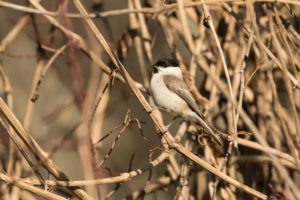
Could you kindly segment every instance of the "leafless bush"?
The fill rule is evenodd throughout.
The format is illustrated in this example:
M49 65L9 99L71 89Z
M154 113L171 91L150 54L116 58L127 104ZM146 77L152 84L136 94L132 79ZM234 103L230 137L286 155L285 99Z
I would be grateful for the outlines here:
M1 38L0 49L0 70L1 152L0 199L74 199L268 199L300 199L299 174L300 122L299 118L300 104L299 82L300 70L300 2L291 0L223 1L217 0L195 1L181 0L173 1L151 0L104 1L98 0L90 1L68 0L48 1L31 0L14 2L0 1ZM153 103L149 93L149 82L153 64L158 58L172 57L178 61L183 72L185 81L208 121L224 142L224 148L214 143L201 129L185 122L178 122L166 133L160 111L149 112Z

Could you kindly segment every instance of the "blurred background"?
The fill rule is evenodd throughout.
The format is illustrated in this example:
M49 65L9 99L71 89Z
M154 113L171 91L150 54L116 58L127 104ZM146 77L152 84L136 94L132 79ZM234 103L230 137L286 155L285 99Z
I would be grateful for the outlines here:
M116 54L152 106L153 104L148 88L153 65L159 58L172 57L179 61L189 78L185 79L195 90L193 94L210 123L224 135L224 141L237 130L238 137L243 139L238 150L227 150L233 155L227 162L225 158L226 147L217 157L214 147L207 145L208 141L197 136L182 136L180 143L185 144L189 140L193 141L191 151L219 169L225 163L224 173L253 188L276 199L299 199L299 136L299 115L300 107L299 82L300 36L299 5L283 1L266 3L257 2L245 3L215 1L205 8L197 1L130 0L126 1L108 0L80 1L110 47ZM0 59L1 75L0 88L1 96L25 129L63 172L72 180L90 180L110 177L148 166L150 151L152 161L163 152L163 142L148 114L117 71L115 76L110 75L113 64L78 10L78 1L59 0L55 1L0 1ZM209 199L213 193L212 185L216 181L212 175L177 153L157 166L124 183L80 187L95 199ZM54 179L37 161L30 167L8 135L6 130L1 128L0 152L2 173L10 177L37 179L33 171L38 170L45 179ZM242 109L251 120L261 136L279 154L273 153L281 162L277 166L263 149L256 148L254 144L262 145L249 127L244 118L232 119L232 105L224 93L229 93L224 66L216 41L220 42L225 58L235 100L241 100ZM0 187L0 199L44 199L40 195L5 184ZM242 192L222 181L217 186L215 199L256 199L252 195ZM50 186L49 190L66 198L80 198L63 187ZM182 172L187 163L187 194L183 194ZM182 121L178 121L169 131L175 136ZM290 174L284 180L279 169L286 170ZM163 115L165 125L172 118ZM216 30L217 38L213 33L210 21ZM171 175L174 162L177 167ZM131 13L128 9L138 10ZM99 140L108 134L107 138Z

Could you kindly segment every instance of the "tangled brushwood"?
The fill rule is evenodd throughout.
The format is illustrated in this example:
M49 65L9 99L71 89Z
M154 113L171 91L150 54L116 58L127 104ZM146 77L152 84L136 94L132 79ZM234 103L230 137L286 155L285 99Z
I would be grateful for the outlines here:
M229 0L169 0L96 0L92 1L72 0L43 1L30 0L26 1L0 1L0 169L0 199L163 199L189 200L196 199L239 199L281 199L300 200L300 47L300 3L295 0L253 0L249 1ZM149 83L154 63L159 59L168 57L176 60L183 73L183 78L210 127L221 141L218 145L205 129L190 122L177 120L167 131L165 126L172 119L162 111L152 108L154 104L150 94Z

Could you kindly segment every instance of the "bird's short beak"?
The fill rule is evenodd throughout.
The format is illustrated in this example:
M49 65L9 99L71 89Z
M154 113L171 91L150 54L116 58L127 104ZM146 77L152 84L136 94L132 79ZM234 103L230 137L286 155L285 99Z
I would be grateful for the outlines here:
M157 73L159 70L160 69L156 66L153 66L154 70L154 73Z

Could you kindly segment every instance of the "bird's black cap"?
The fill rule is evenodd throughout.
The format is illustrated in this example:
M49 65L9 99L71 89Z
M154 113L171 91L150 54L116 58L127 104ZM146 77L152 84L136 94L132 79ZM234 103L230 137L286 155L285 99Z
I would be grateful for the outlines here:
M153 66L153 67L155 66L166 67L164 68L172 66L175 67L179 67L178 62L173 59L167 58L161 58L163 59L159 59Z

